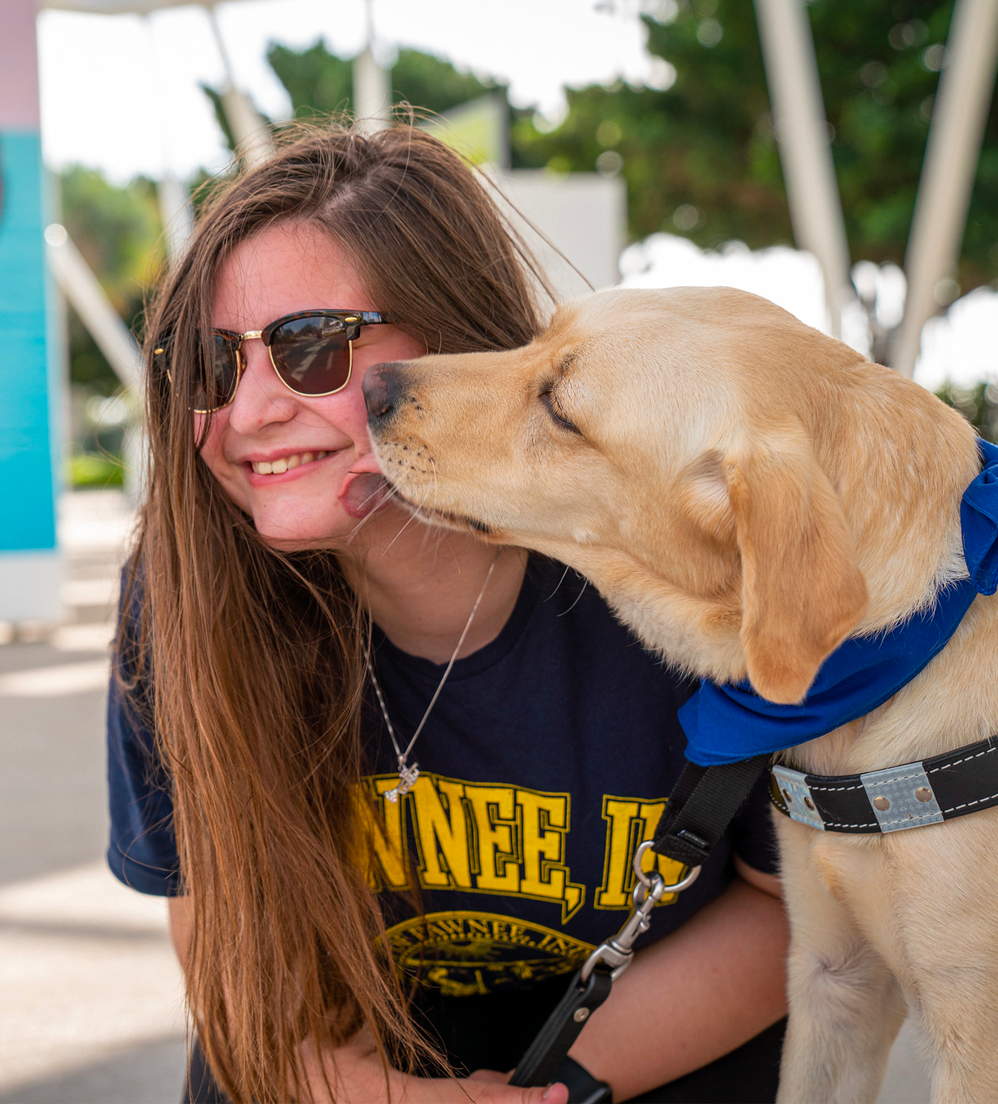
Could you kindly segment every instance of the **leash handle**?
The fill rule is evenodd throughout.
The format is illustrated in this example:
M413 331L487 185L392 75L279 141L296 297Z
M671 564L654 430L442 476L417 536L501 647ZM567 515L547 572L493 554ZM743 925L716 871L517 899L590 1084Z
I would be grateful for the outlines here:
M609 994L612 982L610 970L595 967L589 974L587 980L581 981L581 968L574 976L565 994L520 1060L509 1081L510 1085L521 1087L547 1085L579 1035L592 1012L602 1004Z

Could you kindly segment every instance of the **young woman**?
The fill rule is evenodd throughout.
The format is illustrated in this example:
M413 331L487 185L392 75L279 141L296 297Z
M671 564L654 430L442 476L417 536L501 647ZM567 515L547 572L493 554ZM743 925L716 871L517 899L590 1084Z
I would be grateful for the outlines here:
M511 547L496 552L467 534L430 528L390 500L370 451L361 383L371 365L426 353L519 347L539 330L538 276L479 181L453 153L415 128L400 126L367 138L345 128L303 135L233 184L203 213L186 257L164 281L148 321L148 425L153 465L135 553L126 583L109 717L112 869L127 885L169 898L172 935L184 968L196 1039L189 1098L251 1101L566 1101L566 1088L510 1089L505 1079L590 949L616 931L629 911L632 850L651 830L684 760L676 710L692 688L641 650L582 580ZM772 1100L781 1034L785 929L774 876L766 799L758 794L691 889L657 907L643 948L573 1047L571 1076L607 1081L617 1100Z

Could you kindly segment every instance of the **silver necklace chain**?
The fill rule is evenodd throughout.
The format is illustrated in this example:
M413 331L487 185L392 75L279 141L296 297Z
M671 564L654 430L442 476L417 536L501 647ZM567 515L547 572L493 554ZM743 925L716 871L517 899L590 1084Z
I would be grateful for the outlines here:
M499 554L497 550L459 639L433 695L404 752L401 748L389 715L382 689L374 671L369 654L366 658L367 669L397 758L397 768L400 780L398 785L383 795L388 802L397 803L399 797L409 792L418 778L420 773L417 762L408 765L408 758L430 715L451 672L474 619L494 570Z

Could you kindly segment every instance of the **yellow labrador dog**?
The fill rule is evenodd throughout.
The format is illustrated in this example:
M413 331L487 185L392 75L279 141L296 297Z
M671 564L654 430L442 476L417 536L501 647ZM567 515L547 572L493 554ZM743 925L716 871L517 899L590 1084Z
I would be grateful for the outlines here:
M365 381L372 434L382 470L404 498L449 525L472 525L488 540L532 548L573 566L588 577L643 641L670 661L720 685L745 681L770 703L801 702L824 662L845 641L902 627L968 574L961 539L961 498L983 461L970 425L925 390L806 326L769 302L729 288L611 291L559 308L548 330L528 347L508 352L434 357L374 369ZM779 1097L790 1104L875 1101L892 1041L912 1003L934 1047L934 1100L948 1104L998 1102L998 810L991 808L954 819L925 815L918 830L844 833L777 815L784 887L792 924L789 1027ZM876 709L782 755L801 775L860 775L933 757L998 733L998 598L976 596L943 651ZM929 786L915 795L938 808Z

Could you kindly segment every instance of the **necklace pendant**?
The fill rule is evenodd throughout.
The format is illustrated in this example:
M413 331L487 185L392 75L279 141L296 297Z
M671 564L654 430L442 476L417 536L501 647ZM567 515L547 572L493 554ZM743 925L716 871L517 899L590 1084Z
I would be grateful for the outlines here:
M414 763L410 766L400 764L399 773L400 781L398 785L384 794L384 799L394 804L398 802L399 797L409 792L415 784L420 774L418 764Z

